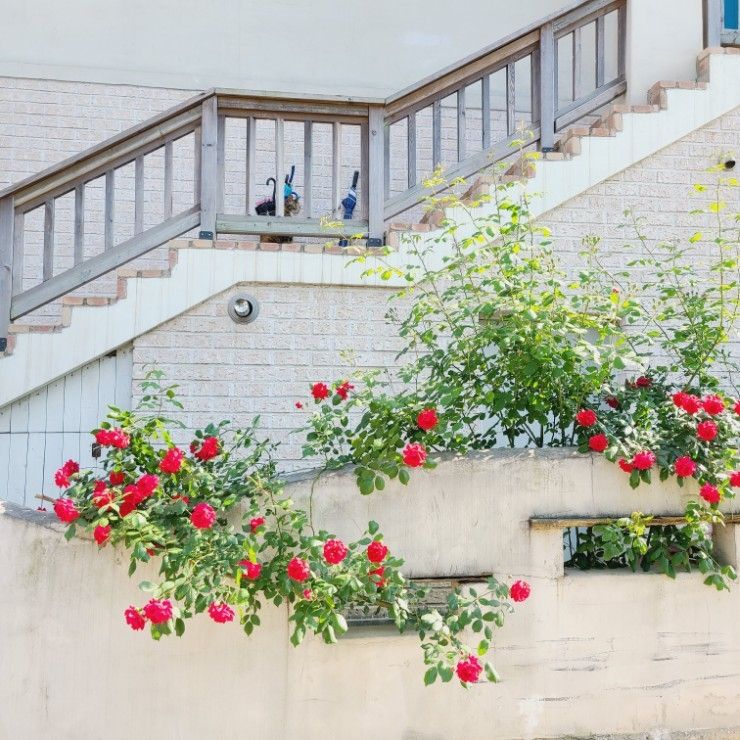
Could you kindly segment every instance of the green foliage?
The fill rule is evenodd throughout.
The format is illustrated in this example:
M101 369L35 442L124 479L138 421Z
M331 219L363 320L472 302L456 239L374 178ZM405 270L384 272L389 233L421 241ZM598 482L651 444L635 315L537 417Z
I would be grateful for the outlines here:
M377 522L371 522L355 541L346 543L347 553L339 564L329 563L323 545L335 537L327 531L314 529L309 512L296 505L285 493L273 459L274 445L259 438L258 419L247 429L234 429L227 420L195 432L194 445L175 472L164 472L160 466L167 450L175 449L164 410L168 404L180 408L173 387L163 388L157 370L147 376L142 404L135 412L112 408L101 429L119 428L129 437L127 446L106 448L103 478L96 478L91 470L73 473L65 497L74 502L79 518L66 529L69 540L81 526L90 531L110 525L109 543L124 546L130 557L129 575L133 575L141 563L157 562L158 579L141 581L138 587L152 599L167 600L172 606L172 619L150 625L152 638L184 634L188 620L217 604L231 607L247 636L261 625L260 612L265 604L288 605L292 644L299 645L309 631L332 644L349 630L344 614L350 609L389 616L400 631L418 630L426 662L435 675L450 681L457 661L475 651L465 645L463 632L471 625L475 633L485 619L485 644L478 643L478 653L486 654L495 626L503 625L503 615L511 609L506 586L491 578L485 595L457 589L449 594L449 610L442 614L425 606L425 590L405 579L401 571L403 560L390 553L379 563L369 561L367 547L382 538ZM141 486L144 476L157 476L155 489L129 512L124 507L127 497ZM197 528L191 516L194 508L205 503L214 508L216 520L211 527ZM323 414L314 443L332 455L333 422L321 431L330 414ZM287 565L297 557L310 568L306 580L291 579ZM195 453L207 438L218 439L218 454L202 460ZM258 578L250 579L244 562L262 565ZM111 484L110 473L124 478Z

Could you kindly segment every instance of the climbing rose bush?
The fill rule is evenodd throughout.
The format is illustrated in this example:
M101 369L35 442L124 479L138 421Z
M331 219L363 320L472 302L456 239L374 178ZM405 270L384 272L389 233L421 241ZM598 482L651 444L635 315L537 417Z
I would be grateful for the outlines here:
M144 407L134 412L112 409L109 417L93 435L106 452L101 471L83 471L75 461L67 461L55 475L62 494L54 503L55 514L68 525L68 540L81 527L91 533L97 549L116 545L129 551L131 576L143 563L158 568L158 579L141 581L139 586L150 598L142 604L122 608L122 623L137 632L147 627L155 640L170 634L183 635L188 620L203 612L218 626L237 621L248 636L261 624L260 612L266 604L287 605L292 628L291 642L297 646L310 630L331 644L348 631L347 610L389 615L400 632L415 630L420 638L427 669L424 681L450 681L456 674L465 685L478 681L483 671L488 680L498 680L494 667L481 660L489 650L495 627L501 626L513 603L530 594L519 582L510 588L491 577L481 594L474 589L451 591L445 613L424 606L425 590L403 578L403 561L384 540L377 523L371 522L352 542L315 527L308 513L286 497L273 460L274 446L259 438L256 424L246 429L234 429L226 422L200 429L185 450L175 444L161 407L162 399L179 406L172 388L160 388L161 373L154 371L148 379ZM342 380L331 391L321 382L310 389L318 404L333 395L343 403L351 396L352 384ZM474 649L465 644L467 635L482 632ZM411 463L421 465L422 447L416 445ZM426 410L425 425L437 423Z

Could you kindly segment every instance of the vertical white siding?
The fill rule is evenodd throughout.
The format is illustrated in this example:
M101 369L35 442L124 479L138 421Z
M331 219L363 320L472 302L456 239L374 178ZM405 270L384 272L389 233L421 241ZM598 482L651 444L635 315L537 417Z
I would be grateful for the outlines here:
M131 405L132 359L131 347L127 346L105 357L96 360L22 399L0 409L0 499L13 501L34 508L41 502L35 497L41 493L55 497L58 491L53 482L54 473L66 459L72 458L79 461L82 467L93 467L97 464L91 454L92 439L90 432L106 415L109 404L128 409Z

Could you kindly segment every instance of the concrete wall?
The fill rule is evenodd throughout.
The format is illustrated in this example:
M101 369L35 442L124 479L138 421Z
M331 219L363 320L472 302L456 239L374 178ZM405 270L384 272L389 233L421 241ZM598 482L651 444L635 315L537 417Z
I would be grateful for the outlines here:
M636 507L663 513L680 510L685 492L665 485L631 492L619 470L600 459L557 450L541 452L498 452L442 462L437 470L415 475L408 489L392 486L381 494L361 498L347 472L321 479L314 496L316 521L349 538L372 516L380 521L391 549L409 559L410 571L427 575L491 570L505 578L528 577L534 592L498 634L493 657L504 681L463 691L457 685L422 687L422 659L415 635L399 637L385 627L352 631L333 648L312 639L296 650L289 646L285 610L266 611L261 628L248 640L236 625L219 626L202 616L190 623L184 637L156 642L125 627L121 610L144 599L134 585L146 572L129 581L124 554L79 539L66 543L51 516L7 506L0 517L0 655L4 674L0 686L0 739L119 740L133 736L183 740L208 737L278 740L326 738L417 740L628 736L734 738L740 730L740 653L734 633L740 590L721 594L703 585L699 574L682 574L674 581L657 574L614 572L567 572L555 567L562 559L560 535L530 533L526 523L530 515L628 513ZM298 482L291 491L299 501L306 495L308 483Z

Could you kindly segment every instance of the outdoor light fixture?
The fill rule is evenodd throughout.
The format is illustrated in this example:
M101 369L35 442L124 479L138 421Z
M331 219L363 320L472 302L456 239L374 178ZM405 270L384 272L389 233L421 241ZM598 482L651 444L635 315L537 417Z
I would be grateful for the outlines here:
M720 158L720 163L726 170L730 170L734 168L736 163L735 156L733 152L727 152L722 154Z
M259 316L259 302L251 295L244 293L240 293L231 297L229 301L227 310L228 314L233 321L237 323L251 323Z

